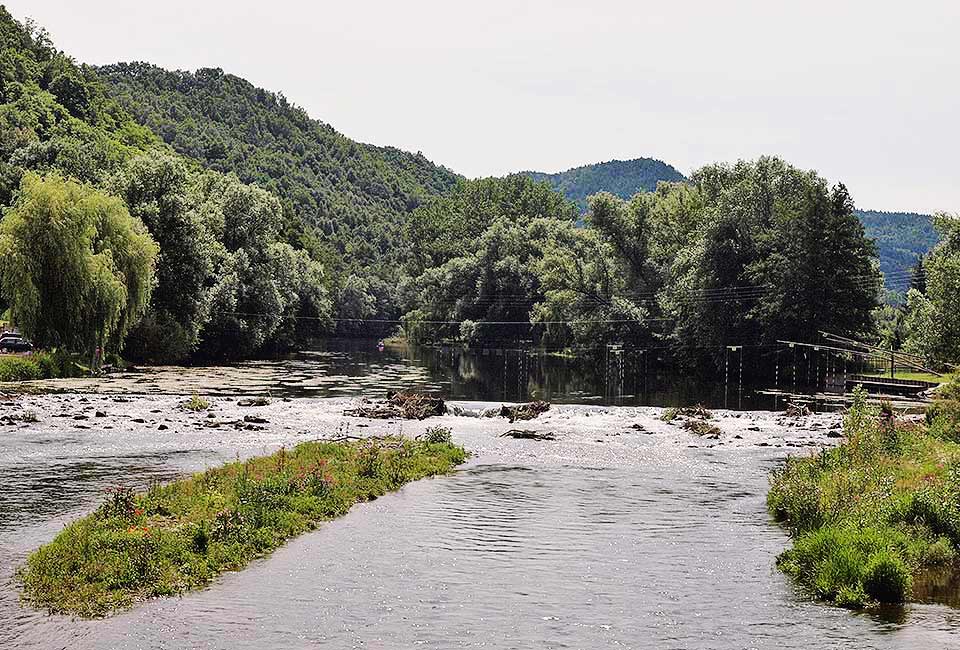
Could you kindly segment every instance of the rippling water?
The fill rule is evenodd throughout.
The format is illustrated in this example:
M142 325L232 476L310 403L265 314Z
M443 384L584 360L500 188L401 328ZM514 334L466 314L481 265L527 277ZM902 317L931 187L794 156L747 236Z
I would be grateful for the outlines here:
M676 455L628 468L602 468L473 463L453 475L412 484L294 541L240 573L226 575L205 591L148 603L102 621L78 621L42 614L17 604L8 581L0 604L0 629L12 648L309 648L319 644L337 648L475 647L500 648L903 648L944 646L960 619L951 609L926 605L910 606L900 622L882 620L808 602L774 569L774 557L785 545L785 535L764 515L763 494L772 451L684 449ZM69 504L95 501L120 474L146 482L205 464L207 452L185 450L180 456L129 455L102 462L41 461L43 480L25 479L25 472L4 466L1 482L5 494L1 553L6 564L56 532L60 521L77 514ZM46 483L63 485L59 491L41 488Z
M960 648L960 610L922 603L876 615L858 614L812 602L775 569L774 557L788 545L787 535L767 518L764 506L768 472L787 452L776 446L690 447L682 429L636 431L621 424L606 432L596 410L579 415L557 414L555 424L568 427L557 442L543 443L497 439L482 420L459 418L471 426L454 424L456 437L477 455L455 474L413 483L297 539L240 572L223 576L203 591L146 603L103 620L85 621L41 613L19 602L14 573L29 552L55 535L65 523L97 507L107 488L118 483L143 487L234 458L261 453L302 438L282 424L283 402L269 407L279 426L263 432L197 430L175 420L165 432L152 429L164 414L160 397L110 406L154 413L143 428L109 429L62 418L51 424L0 429L0 648L152 649L157 648L598 648ZM52 411L95 407L84 398L64 396ZM322 410L323 399L302 408L311 413Z

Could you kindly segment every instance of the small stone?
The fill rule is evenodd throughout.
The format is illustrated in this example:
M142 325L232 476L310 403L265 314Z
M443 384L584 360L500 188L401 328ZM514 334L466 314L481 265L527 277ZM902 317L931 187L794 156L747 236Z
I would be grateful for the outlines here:
M166 430L169 428L168 426L164 424L160 424L158 427L158 430Z

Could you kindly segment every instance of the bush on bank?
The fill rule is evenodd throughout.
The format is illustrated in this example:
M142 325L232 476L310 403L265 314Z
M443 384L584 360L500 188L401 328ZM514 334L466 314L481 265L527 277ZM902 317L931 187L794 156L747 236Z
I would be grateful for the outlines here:
M28 355L0 355L0 382L26 381L33 380L78 376L80 372L75 356L60 352L41 351Z
M31 554L20 573L25 599L52 611L95 617L147 598L170 595L200 587L223 571L240 569L254 558L265 555L290 538L316 527L320 522L343 515L358 501L370 501L412 480L448 472L465 460L465 450L450 444L387 438L343 443L308 442L299 445L291 452L283 449L269 456L228 464L167 485L156 485L144 494L117 487L97 511L69 525L53 541Z
M861 607L876 603L897 603L909 600L914 576L923 568L952 563L960 546L960 450L955 413L943 405L959 391L955 381L932 406L929 425L899 421L888 407L870 407L863 389L858 389L844 423L845 441L838 447L805 457L792 457L772 475L767 501L770 512L792 532L795 544L778 558L778 566L819 597L843 606Z

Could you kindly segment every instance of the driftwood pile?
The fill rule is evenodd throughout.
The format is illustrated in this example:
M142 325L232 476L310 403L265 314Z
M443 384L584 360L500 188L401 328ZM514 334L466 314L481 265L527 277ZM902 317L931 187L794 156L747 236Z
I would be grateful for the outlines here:
M707 438L715 439L719 438L722 432L718 427L704 419L690 418L683 422L683 428L699 436Z
M719 438L722 433L721 429L707 420L713 419L713 413L701 405L691 407L684 407L667 409L661 417L664 421L672 423L677 420L682 420L681 425L684 429L702 437L713 439Z
M549 410L550 404L541 400L520 404L513 406L502 406L499 412L500 417L507 417L511 423L520 420L531 420L537 417L541 414Z
M784 414L789 417L803 417L811 415L811 411L808 405L804 403L795 404L793 403L788 403L787 407Z
M442 398L412 391L389 391L386 400L373 402L365 399L355 408L345 410L344 415L348 416L375 419L411 419L422 420L435 415L445 415L447 408Z
M552 432L546 431L540 432L533 430L512 429L500 434L500 437L508 437L518 439L525 439L542 441L543 440L552 441L557 439L556 435Z

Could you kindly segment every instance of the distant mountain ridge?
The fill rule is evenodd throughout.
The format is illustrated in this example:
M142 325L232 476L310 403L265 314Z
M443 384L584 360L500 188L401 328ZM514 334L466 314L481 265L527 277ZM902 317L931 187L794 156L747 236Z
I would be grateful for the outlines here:
M575 202L582 212L587 210L587 197L601 191L607 191L624 198L629 198L640 191L652 191L660 181L683 181L687 178L674 167L658 159L640 157L629 160L616 160L573 168L566 171L552 174L534 171L519 172L535 180L547 182L569 200Z
M685 176L672 166L659 160L650 158L639 158L625 161L618 160L582 166L554 174L527 171L522 173L538 181L544 181L576 203L583 213L587 208L587 197L598 192L607 191L627 200L639 191L652 191L659 181L677 182L686 180ZM904 293L909 287L909 273L918 262L939 240L929 215L915 213L856 210L857 214L864 226L867 236L877 242L881 270L885 275L887 289Z
M887 288L894 291L904 292L909 288L911 272L921 258L939 242L939 236L932 224L930 215L915 213L857 210L857 214L864 226L867 236L875 240L879 251L880 269L884 274Z

